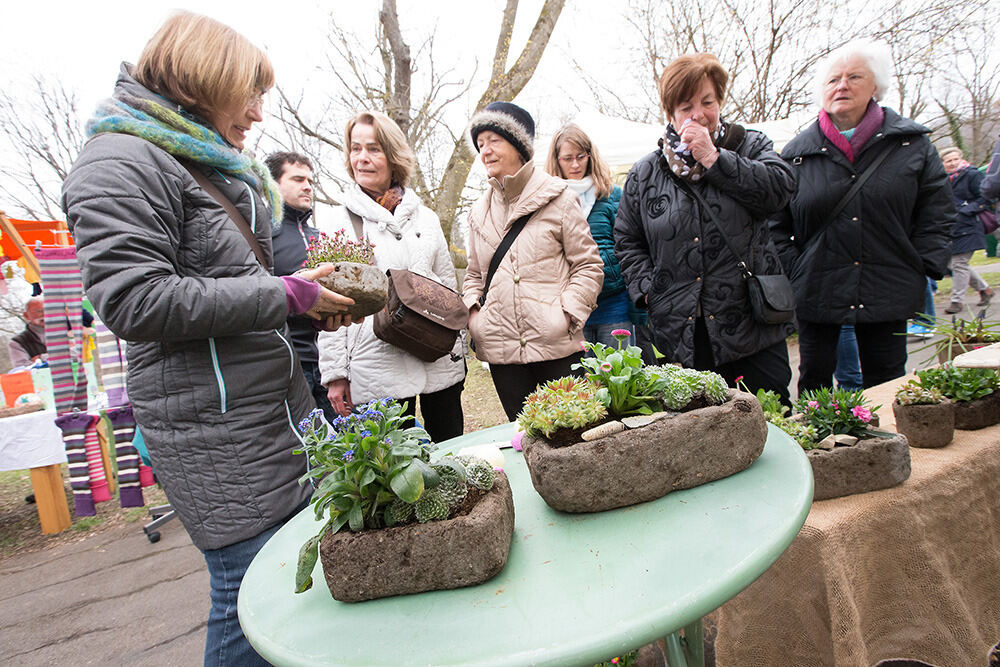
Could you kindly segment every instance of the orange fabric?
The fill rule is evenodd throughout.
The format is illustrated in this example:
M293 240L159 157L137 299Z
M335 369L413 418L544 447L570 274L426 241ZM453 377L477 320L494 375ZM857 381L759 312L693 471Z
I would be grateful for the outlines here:
M36 242L40 242L44 245L59 245L64 246L74 244L65 221L36 221L8 218L26 246L33 247ZM12 259L18 259L22 257L22 253L10 236L3 234L0 238L0 245L4 254L8 255Z

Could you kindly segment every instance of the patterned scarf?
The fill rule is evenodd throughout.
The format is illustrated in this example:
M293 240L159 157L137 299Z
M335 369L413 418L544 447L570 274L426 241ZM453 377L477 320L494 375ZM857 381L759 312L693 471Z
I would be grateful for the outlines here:
M283 213L283 201L275 183L266 168L247 153L240 152L228 144L215 130L186 118L181 114L156 102L120 92L117 97L108 99L99 104L94 116L85 124L88 138L103 133L122 133L139 137L159 147L175 157L182 158L226 172L245 182L259 192L265 194L271 209L273 229L279 229Z
M663 139L662 152L671 170L678 176L692 182L700 181L706 168L695 159L686 143L682 142L677 130L672 125L668 123ZM711 138L716 146L720 145L724 139L729 124L720 119L716 128L711 134Z
M392 186L381 195L373 199L386 210L393 212L398 204L402 201L404 193L404 189L398 185Z
M963 159L959 164L955 170L948 175L950 181L954 182L956 178L962 174L966 169L972 166L968 161Z

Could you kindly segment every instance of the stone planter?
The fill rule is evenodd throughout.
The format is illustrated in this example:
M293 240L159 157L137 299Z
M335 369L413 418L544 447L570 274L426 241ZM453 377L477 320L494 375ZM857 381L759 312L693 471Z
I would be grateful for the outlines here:
M327 276L316 279L319 284L330 290L353 299L356 303L346 311L355 319L375 314L383 309L388 297L388 278L377 266L350 262L336 262L334 266L334 271Z
M341 602L356 602L390 596L456 588L478 584L496 576L506 563L514 527L514 508L509 483L503 472L497 472L493 487L483 495L468 514L450 519L353 533L345 531L326 534L320 542L319 553L326 581L333 597Z
M832 450L814 449L806 451L814 476L814 501L861 493L895 486L907 480L911 472L909 444L905 435L865 437L852 446L835 446Z
M911 447L926 448L942 447L952 442L955 426L955 404L946 398L943 403L902 405L896 402L892 405L897 432L905 435Z
M991 345L993 342L971 341L963 343L956 340L952 340L948 342L942 341L938 350L938 355L939 363L944 363L952 360L961 354L977 349Z
M596 512L635 504L659 498L675 490L690 488L732 475L749 467L762 452L767 434L767 428L760 405L753 395L732 390L726 403L672 415L640 428L621 431L596 440L580 442L564 447L554 447L544 438L526 436L521 440L533 487L552 508L567 512Z
M955 428L963 430L976 430L1000 423L1000 392L995 391L990 394L981 398L970 401L955 401Z

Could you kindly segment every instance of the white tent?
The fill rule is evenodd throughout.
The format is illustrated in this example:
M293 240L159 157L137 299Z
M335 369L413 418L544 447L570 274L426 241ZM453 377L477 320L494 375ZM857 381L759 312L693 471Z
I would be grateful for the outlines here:
M627 170L633 163L657 147L657 141L663 134L663 126L635 122L619 118L612 118L596 112L581 112L571 120L587 133L613 171ZM804 112L793 117L771 121L744 124L745 127L761 131L774 142L775 150L780 151L789 140L816 118L813 112ZM538 136L535 143L535 161L537 165L544 166L552 135Z

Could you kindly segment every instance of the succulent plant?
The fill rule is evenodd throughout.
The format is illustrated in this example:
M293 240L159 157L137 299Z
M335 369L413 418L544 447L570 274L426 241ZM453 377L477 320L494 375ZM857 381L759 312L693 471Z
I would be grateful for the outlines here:
M607 408L597 397L598 386L589 380L568 376L547 383L528 396L521 412L518 416L518 422L527 435L542 435L548 438L559 429L581 429L598 422L606 416Z
M944 401L945 397L939 389L935 387L925 387L916 381L910 381L896 392L896 402L900 405L915 405L938 404Z
M659 398L667 408L677 411L682 410L695 401L699 399L707 405L718 405L725 402L728 394L728 386L723 378L719 374L709 371L700 371L672 366L661 366L656 369L666 380L666 385L660 393Z
M467 481L469 485L481 490L488 490L492 487L495 480L495 473L493 468L486 462L480 459L476 459L467 466Z
M438 485L435 489L445 500L450 508L456 507L466 498L468 491L468 487L465 480L456 475L443 475Z
M414 504L406 502L396 497L385 509L384 514L384 518L386 526L391 526L409 522L414 518Z
M418 522L423 523L433 520L438 520L447 518L449 511L449 504L443 495L436 489L428 489L417 500L414 504L415 514Z

